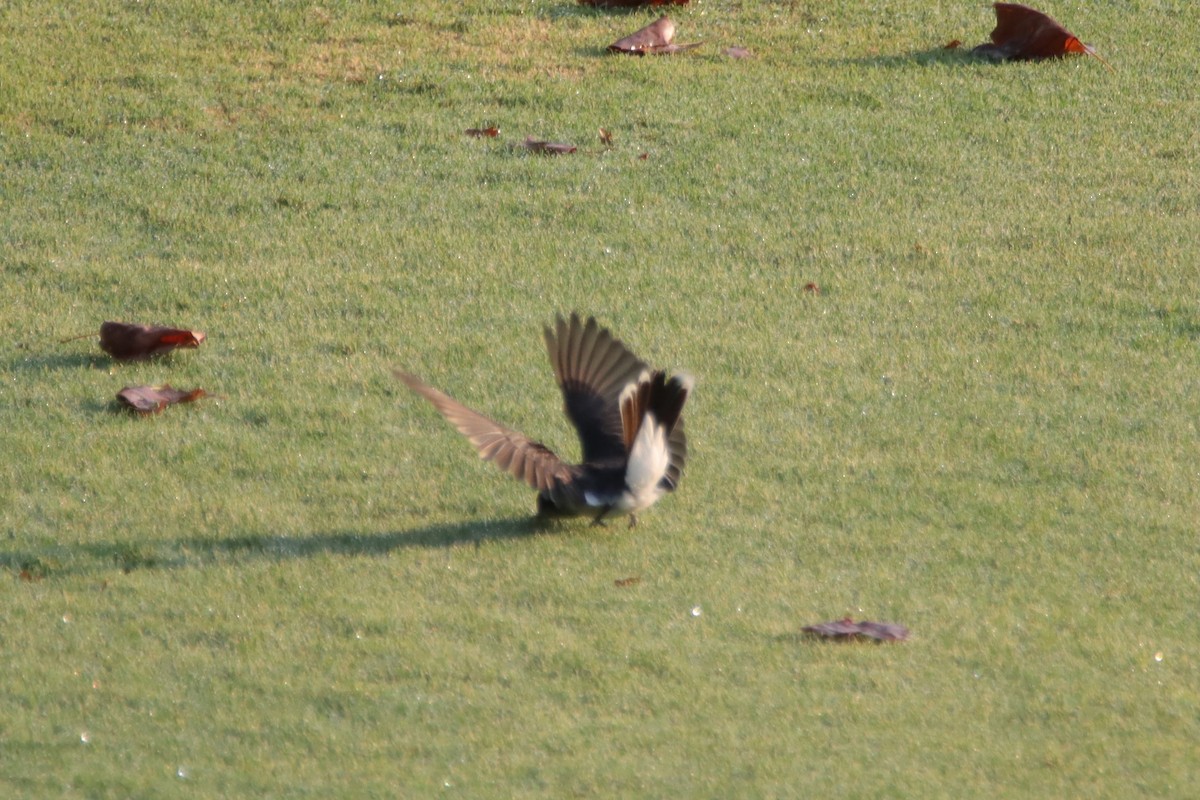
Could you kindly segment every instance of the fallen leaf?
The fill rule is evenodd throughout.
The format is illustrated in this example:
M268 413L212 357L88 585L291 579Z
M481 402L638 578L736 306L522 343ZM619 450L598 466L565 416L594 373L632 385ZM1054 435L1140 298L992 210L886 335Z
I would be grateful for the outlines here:
M641 579L642 578L634 576L634 577L621 578L614 581L614 585L621 588L628 587L640 583Z
M153 356L167 353L178 348L196 348L207 338L203 332L178 329L168 327L141 325L108 321L100 326L100 347L115 358L120 360L143 359Z
M649 156L649 152L644 152L640 154L638 158L641 160L647 160Z
M575 153L577 149L575 145L567 143L562 143L538 140L529 135L524 141L521 146L530 151L535 153L549 155L558 155Z
M613 146L613 138L612 133L601 126L599 129L599 134L600 140L603 145L609 146Z
M671 54L698 47L701 43L694 43L683 45L674 45L675 25L666 15L649 25L614 43L607 48L609 52L642 56L646 54Z
M499 135L499 128L495 126L493 126L486 128L470 128L465 130L464 134L470 137L477 138L485 138L483 137L493 138Z
M951 50L960 48L962 44L961 40L957 39L953 39L945 44L943 49Z
M820 288L817 284L813 282L809 282L804 285L803 291L810 293L816 294L820 295Z
M204 389L185 390L175 389L169 385L160 386L139 386L125 387L116 396L119 403L140 414L148 414L160 412L169 405L192 402L207 395Z
M1038 60L1061 57L1071 54L1085 54L1094 56L1109 69L1114 69L1090 47L1082 43L1078 38L1050 16L1025 5L1013 3L993 3L997 24L990 35L991 42L978 45L971 52L997 61L1016 60Z
M841 620L802 627L803 632L827 638L849 640L864 637L880 641L902 641L908 639L909 630L901 625L890 623L882 623L867 621L855 622L848 617Z
M739 46L734 46L724 49L723 54L731 58L738 59L743 59L752 57L753 53L747 48Z
M623 8L632 8L646 6L677 5L686 5L690 0L579 0L580 4L592 7Z
M37 582L41 580L43 576L36 575L28 569L22 569L19 574L19 578L23 581L28 582Z

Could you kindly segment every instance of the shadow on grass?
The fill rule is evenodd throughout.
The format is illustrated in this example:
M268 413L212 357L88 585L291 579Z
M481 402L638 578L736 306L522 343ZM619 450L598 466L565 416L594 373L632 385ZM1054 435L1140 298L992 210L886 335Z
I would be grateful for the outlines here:
M557 530L557 524L530 517L503 520L436 525L386 534L328 533L305 536L253 535L226 537L188 537L175 540L144 543L128 541L89 543L73 548L54 548L39 552L0 551L0 569L28 581L39 581L45 578L108 572L113 569L126 573L149 569L177 569L221 561L285 561L329 554L349 556L382 556L396 550L411 548L433 549L525 538Z
M355 556L374 556L385 555L395 550L410 548L445 548L463 545L531 537L539 533L552 529L553 525L530 517L494 521L436 525L399 532L383 534L330 533L301 537L258 535L223 538L192 538L179 541L177 546L187 554L205 559L220 557L243 557L283 560L327 554Z
M925 66L937 64L946 65L996 65L1000 62L973 54L970 49L965 47L955 48L936 47L930 49L890 55L877 55L831 59L827 63L846 66L863 66L887 68L893 68L909 66L916 64Z
M107 369L114 362L109 356L100 354L66 353L62 354L34 354L9 360L7 367L10 372L25 371L43 371L87 367Z

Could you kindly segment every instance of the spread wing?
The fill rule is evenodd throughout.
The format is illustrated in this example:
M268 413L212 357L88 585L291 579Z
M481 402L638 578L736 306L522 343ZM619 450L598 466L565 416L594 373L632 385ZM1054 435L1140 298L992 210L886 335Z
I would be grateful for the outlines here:
M564 398L564 412L579 434L584 462L597 462L615 458L624 458L627 454L619 401L621 393L628 384L640 381L649 372L646 364L632 354L624 344L590 317L583 323L577 314L572 313L569 320L558 317L554 328L546 327L544 333L549 357Z
M574 468L566 464L548 448L468 408L447 395L424 383L414 376L397 370L394 374L411 389L425 398L473 444L482 459L490 461L537 490L556 494L574 477Z

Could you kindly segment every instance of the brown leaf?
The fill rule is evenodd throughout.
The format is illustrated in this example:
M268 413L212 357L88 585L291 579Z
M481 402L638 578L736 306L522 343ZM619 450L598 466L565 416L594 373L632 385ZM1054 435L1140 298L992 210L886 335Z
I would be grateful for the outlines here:
M188 391L175 389L169 385L160 386L141 386L125 387L116 396L119 403L141 414L159 413L169 405L192 402L207 395L206 391L199 388Z
M636 576L628 577L615 580L614 584L616 587L623 588L635 585L641 582L641 578Z
M1093 56L1112 69L1092 48L1086 45L1059 23L1047 14L1021 4L997 2L993 4L998 24L990 34L991 42L977 45L971 52L999 61L1012 60L1038 60L1062 57L1069 54L1087 54Z
M120 360L141 359L166 353L178 348L196 348L207 338L203 332L177 329L168 327L141 325L107 321L100 326L100 347L115 358Z
M601 143L606 146L613 146L613 134L602 126L599 130L599 135Z
M642 56L646 54L670 54L698 47L701 43L682 45L673 44L675 29L674 23L666 15L632 34L617 41L607 48L609 52Z
M646 6L677 5L686 5L690 0L579 0L580 4L593 7L618 8L632 8Z
M470 128L465 130L464 134L470 137L477 138L485 138L483 137L493 138L499 135L499 128L495 126L493 126L486 128Z
M842 640L850 640L863 637L881 641L902 641L908 638L909 632L907 628L901 625L890 623L882 623L867 621L855 622L848 617L841 620L802 627L803 632L827 638Z
M538 140L529 135L524 141L521 146L533 153L548 155L558 155L575 153L577 149L575 145L567 143L562 143Z
M958 39L953 39L946 43L943 49L951 50L960 48L963 43Z
M816 294L820 295L820 288L817 284L813 282L809 282L804 285L803 291L810 293Z

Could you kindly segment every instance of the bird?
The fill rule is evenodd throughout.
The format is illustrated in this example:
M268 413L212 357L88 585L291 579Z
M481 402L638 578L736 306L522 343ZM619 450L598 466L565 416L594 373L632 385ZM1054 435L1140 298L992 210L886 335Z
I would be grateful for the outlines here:
M564 412L578 433L583 458L579 464L567 463L546 446L471 409L409 373L395 369L395 376L430 403L473 444L481 456L537 490L537 519L590 516L595 526L610 518L628 514L630 527L636 526L638 514L678 487L689 451L681 412L695 385L692 375L653 370L591 316L584 322L576 312L567 319L557 314L553 327L544 327L544 341L564 403Z

